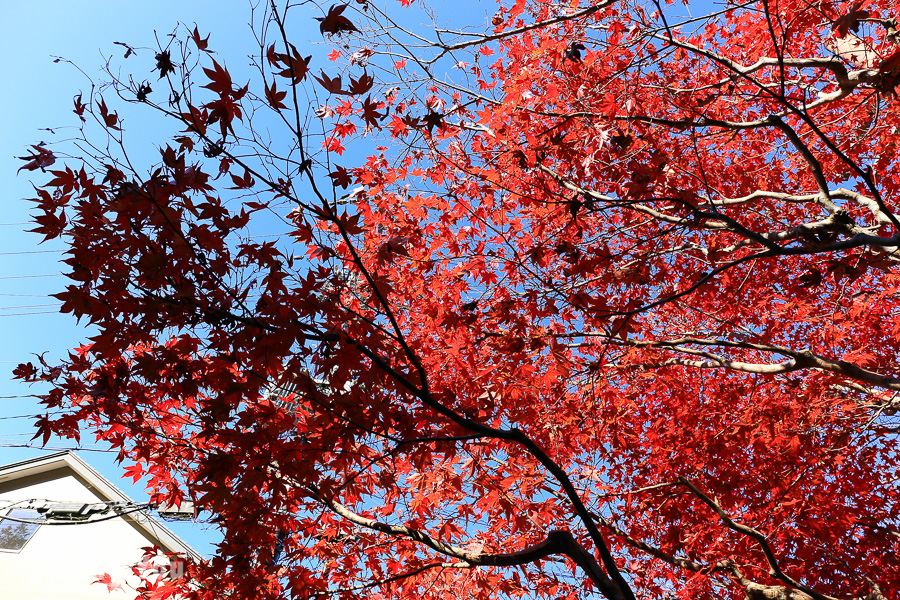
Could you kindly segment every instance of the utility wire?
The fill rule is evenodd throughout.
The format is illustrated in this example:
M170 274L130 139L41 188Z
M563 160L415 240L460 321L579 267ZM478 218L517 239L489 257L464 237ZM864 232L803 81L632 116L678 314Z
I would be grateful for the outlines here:
M21 305L5 307L0 307L0 310L9 310L31 308L41 308L46 307L59 306L59 303L46 303L42 304L26 305Z
M27 297L42 298L46 298L50 297L50 294L28 294L6 293L0 293L0 296L7 297Z
M54 452L64 451L68 450L82 452L93 452L114 453L118 453L118 450L86 447L44 446L37 444L22 444L0 443L0 448L23 448Z

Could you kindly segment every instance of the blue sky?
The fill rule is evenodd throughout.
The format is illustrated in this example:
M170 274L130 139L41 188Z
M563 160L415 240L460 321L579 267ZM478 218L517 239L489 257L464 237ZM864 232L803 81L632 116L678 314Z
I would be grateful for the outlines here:
M118 40L137 47L153 47L155 29L161 38L175 29L177 22L197 24L201 32L213 32L209 42L229 65L247 65L246 55L253 43L249 28L249 3L244 1L108 1L36 0L32 2L6 3L2 22L0 78L4 83L0 101L0 188L4 191L0 207L0 413L0 465L43 454L38 446L25 448L33 434L33 417L41 408L29 395L37 390L10 379L15 364L32 359L32 355L47 352L48 359L60 356L85 338L86 330L58 311L58 302L47 295L62 290L61 244L39 244L40 237L26 232L30 206L23 199L34 195L29 179L41 180L40 173L15 172L23 163L14 157L26 155L30 143L65 138L67 125L75 124L71 99L81 91L88 92L90 83L73 65L54 61L57 56L72 61L94 79L103 80L100 70L106 56L123 54L123 48L112 43ZM146 499L141 485L132 486L115 465L111 454L85 450L81 456L136 500ZM216 536L201 525L172 524L172 528L202 553L209 556ZM137 123L129 123L129 133L136 138L150 135ZM51 439L48 448L71 447L71 442ZM85 448L100 448L86 439ZM41 129L51 127L55 133Z

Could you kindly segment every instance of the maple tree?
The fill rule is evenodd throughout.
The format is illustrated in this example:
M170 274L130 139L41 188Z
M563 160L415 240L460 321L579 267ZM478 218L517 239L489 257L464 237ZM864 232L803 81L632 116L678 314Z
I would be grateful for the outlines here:
M268 6L258 28L257 76L245 86L212 51L216 37L185 29L154 54L156 83L121 77L75 103L83 137L74 146L34 145L23 169L49 174L37 190L36 232L68 243L69 280L61 310L89 321L96 334L61 363L22 364L15 376L49 385L37 437L94 435L117 449L128 474L166 503L194 500L224 533L216 555L180 580L146 580L138 591L147 598L339 597L734 598L809 600L896 597L900 590L900 471L897 448L900 372L898 169L900 55L895 2L729 2L705 16L677 18L679 6L631 1L500 3L487 25L455 30L406 26L415 2L381 7L365 1L290 16L310 21L335 48L326 58L300 51L279 3ZM144 170L129 159L125 126L112 97L159 114L173 126L155 165Z

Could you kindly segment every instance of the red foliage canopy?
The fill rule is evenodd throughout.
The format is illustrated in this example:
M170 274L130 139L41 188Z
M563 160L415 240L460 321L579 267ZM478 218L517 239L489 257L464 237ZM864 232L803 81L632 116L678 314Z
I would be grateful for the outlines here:
M731 2L709 16L679 19L679 6L612 0L584 4L521 0L499 6L488 24L465 33L407 29L405 17L365 2L301 16L348 45L327 55L342 64L313 78L278 5L269 6L259 37L259 78L242 88L210 53L216 41L187 28L156 56L166 56L166 94L115 78L120 97L165 115L175 126L159 162L144 173L125 159L124 122L99 95L75 103L86 140L37 192L36 232L68 242L71 284L59 294L65 312L88 319L98 333L60 365L21 365L19 378L52 383L37 435L92 433L119 449L122 462L166 503L193 499L225 533L217 555L180 581L148 581L140 591L150 599L180 592L195 598L358 597L700 598L875 599L900 595L900 469L897 445L900 375L898 169L900 52L895 2ZM36 145L24 169L51 168L54 146Z

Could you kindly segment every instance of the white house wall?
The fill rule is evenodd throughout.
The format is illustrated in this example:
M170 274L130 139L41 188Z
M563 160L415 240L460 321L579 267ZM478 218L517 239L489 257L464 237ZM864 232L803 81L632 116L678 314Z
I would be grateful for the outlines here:
M122 600L135 597L131 590L109 592L105 585L91 583L104 573L109 573L114 581L122 582L127 578L134 584L130 566L139 561L142 555L141 547L150 546L155 543L122 517L109 520L66 525L42 524L19 553L0 551L0 599L5 600ZM67 469L60 469L6 483L0 482L0 515L6 514L6 501L18 501L36 499L93 503L106 500L90 490Z

